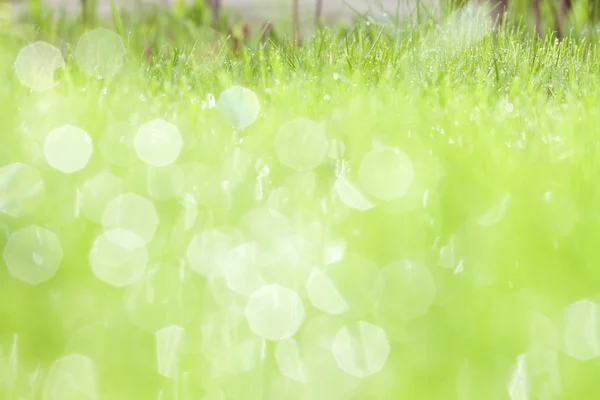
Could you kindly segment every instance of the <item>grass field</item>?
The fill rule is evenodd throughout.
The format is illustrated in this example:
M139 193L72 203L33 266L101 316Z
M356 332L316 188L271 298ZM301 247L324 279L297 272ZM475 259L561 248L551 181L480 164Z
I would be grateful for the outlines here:
M494 30L474 7L436 23L425 16L419 25L386 26L365 22L350 27L322 29L299 44L280 31L268 37L257 32L233 52L232 38L209 29L203 7L182 7L136 16L115 13L111 22L51 15L31 2L27 22L12 20L4 13L0 36L0 294L0 399L43 400L216 399L593 399L600 396L600 331L598 327L600 292L600 57L595 31L573 21L572 34L559 44L550 36L538 40L527 23Z

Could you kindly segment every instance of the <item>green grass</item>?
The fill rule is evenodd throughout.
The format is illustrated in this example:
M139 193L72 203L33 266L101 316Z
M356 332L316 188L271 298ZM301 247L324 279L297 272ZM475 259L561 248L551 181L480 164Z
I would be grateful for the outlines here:
M34 286L9 274L7 250L0 262L0 399L347 399L510 399L569 399L594 399L600 394L597 382L600 332L597 326L600 272L600 156L600 63L599 46L592 30L576 31L559 44L550 36L538 40L527 24L493 31L479 18L450 18L438 25L428 18L416 27L409 23L396 27L365 23L319 31L300 46L281 31L266 41L254 36L234 54L230 38L207 29L204 10L178 7L171 12L153 11L143 17L116 13L111 28L122 37L127 54L122 69L110 79L85 76L73 55L80 36L101 21L61 17L54 21L43 9L32 8L31 23L14 21L0 32L0 167L21 162L35 169L44 181L44 193L16 190L8 168L0 171L0 207L22 195L31 195L30 212L16 219L0 213L0 249L6 249L14 232L34 224L56 233L63 254L56 275ZM134 193L151 200L160 222L146 247L148 266L142 279L119 289L96 277L89 262L107 201L121 193ZM249 296L234 292L221 277L207 278L201 271L223 271L223 255L241 243L257 243L237 249L234 266L250 263L250 271L298 293L305 315L294 336L305 371L294 357L294 342L262 341L244 315ZM175 166L153 169L137 158L130 142L139 126L158 117L178 126L184 144ZM37 93L20 84L13 65L21 47L41 39L61 49L66 65L55 74L57 86ZM49 166L43 152L46 134L67 123L86 131L95 149L84 169L66 175ZM338 357L354 356L360 371L375 372L385 349L372 329L352 354L344 346L342 326L354 328L360 320L383 329L391 350L380 372L360 379L343 371L332 357L332 338L338 333ZM219 94L237 84L255 91L261 107L256 123L236 131L220 107ZM18 246L12 254L33 269L52 258ZM298 141L285 137L287 122L307 118ZM130 223L148 233L149 215L137 205L119 219L139 211L143 217ZM84 191L99 173L110 173L97 192ZM195 238L205 238L205 247L190 258L187 249ZM409 159L415 178L396 157L390 150L397 149ZM236 282L247 291L258 275L248 275ZM139 262L137 255L121 259L124 270ZM325 299L317 302L306 281L312 282ZM293 325L294 312L283 312L278 319ZM36 178L20 176L19 183L25 187ZM74 352L88 357L56 360ZM121 131L125 142L106 139ZM327 138L327 151L324 155L319 131Z

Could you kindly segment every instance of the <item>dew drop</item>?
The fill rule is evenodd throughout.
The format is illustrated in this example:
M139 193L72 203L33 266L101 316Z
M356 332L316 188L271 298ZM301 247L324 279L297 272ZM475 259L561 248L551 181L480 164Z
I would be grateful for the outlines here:
M335 187L340 200L346 205L351 208L355 209L359 211L366 211L372 209L374 206L363 193L356 188L353 184L348 182L345 178L341 177L336 181Z

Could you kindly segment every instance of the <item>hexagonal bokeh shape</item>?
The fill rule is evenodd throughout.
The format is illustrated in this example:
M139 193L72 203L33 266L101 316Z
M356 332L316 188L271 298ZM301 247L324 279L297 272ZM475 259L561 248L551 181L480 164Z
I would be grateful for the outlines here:
M78 42L73 54L76 61L79 67L85 74L99 79L113 77L122 67L126 53L126 49L122 38L116 33L104 28L98 28L83 34Z
M155 167L164 167L174 163L178 158L183 146L183 140L179 129L173 124L161 119L154 119L141 125L134 139L133 143L136 153L140 160L149 165Z
M61 172L68 174L73 173L85 168L93 152L93 145L90 136L83 130L77 127L67 124L54 129L48 133L44 143L44 155L49 165L53 168Z
M283 124L275 136L274 145L276 154L281 163L297 171L307 171L315 168L321 164L326 156L328 145L324 127L320 124L305 118L299 118Z
M94 361L90 358L76 353L71 353L53 362L50 367L43 386L43 400L56 400L95 399L97 395L97 385L95 367Z
M125 229L117 228L118 229L107 230L96 238L92 245L89 255L89 261L93 272L96 277L107 284L117 287L123 287L137 282L142 278L147 266L148 258L147 250L144 243L143 239L138 236L134 233Z
M412 184L414 177L414 172L412 162L406 154L390 147L381 147L368 152L361 161L358 172L358 177L362 186L367 193L372 196L385 201L389 201L400 197L406 194Z
M411 320L419 317L427 313L434 300L436 289L435 283L430 271L425 265L409 260L404 259L390 264L382 268L379 274L377 284L377 291L378 296L375 310L380 317L401 320Z
M219 97L216 106L218 110L235 129L243 129L253 124L256 120L260 110L260 104L257 96L252 90L239 86L235 86L222 92Z
M104 211L107 204L114 198L118 196L123 192L124 182L122 178L105 171L103 171L85 181L81 189L80 200L81 209L86 217L95 222L101 223Z
M275 284L266 286L257 291L250 297L245 310L245 314L252 331L258 335L273 341L281 341L294 335L302 323L305 313L301 299L295 291L280 285Z
M360 378L364 378L372 375L382 370L386 362L390 352L390 345L385 331L380 327L364 321L357 321L359 322L341 327L333 340L332 349L333 355L338 365L342 370L350 375Z
M54 74L56 69L64 67L64 60L59 49L45 42L38 41L22 48L17 55L14 65L15 70L18 80L24 85L35 91L42 91L47 90L55 86Z
M32 213L42 201L45 190L44 183L38 171L30 166L20 163L14 163L0 168L0 212L4 213L12 217L17 218L25 216Z
M114 198L107 204L102 217L102 225L107 229L113 229L122 228L130 231L142 239L145 243L149 243L153 238L159 222L159 217L152 202L144 197L131 193L127 193L118 196Z
M31 284L38 284L53 277L57 271L62 260L63 253L59 239L55 233L49 230L36 225L31 225L13 232L8 239L4 251L3 256L9 272L14 277Z

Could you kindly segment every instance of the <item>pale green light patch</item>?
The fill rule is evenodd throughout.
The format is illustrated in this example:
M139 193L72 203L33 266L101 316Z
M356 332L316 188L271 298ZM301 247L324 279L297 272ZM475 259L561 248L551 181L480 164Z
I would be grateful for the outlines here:
M438 265L442 268L446 269L453 270L457 273L462 270L463 260L459 255L455 238L452 236L444 246L440 249L438 260Z
M155 167L164 167L173 163L177 160L183 146L183 140L179 129L173 124L161 119L154 119L140 126L133 142L136 153L140 160L149 165Z
M109 78L115 75L122 68L126 53L126 49L122 39L118 34L104 28L98 28L88 32L81 36L74 51L73 55L79 67L85 74L98 79Z
M324 244L323 264L328 265L342 260L346 252L346 242L341 240L333 240L328 242Z
M133 143L136 134L136 130L132 124L123 122L110 124L103 132L99 139L99 149L102 156L105 161L116 166L127 167L134 163L138 158Z
M202 351L214 368L221 371L231 373L239 373L253 370L262 362L265 345L264 340L251 332L242 314L235 312L234 308L230 307L205 316L202 322Z
M24 86L36 91L42 91L47 90L55 86L54 74L56 69L64 67L64 60L59 49L45 42L39 41L26 46L19 51L14 64L15 71L18 79Z
M218 276L223 276L225 267L230 250L235 246L236 239L223 231L217 229L213 229L196 234L191 240L186 252L187 259L192 270L197 273L207 277Z
M159 330L155 334L156 352L158 373L163 376L173 379L178 378L179 366L179 357L178 353L183 339L184 328L180 326L174 325L172 326L168 326Z
M562 351L571 357L583 361L592 359L600 356L600 352L599 339L600 333L598 329L598 315L599 311L597 303L587 300L580 300L566 306L564 310L563 329L563 345Z
M340 176L335 184L336 191L339 198L344 204L351 208L355 209L359 211L366 211L372 209L374 206L372 202L358 189L354 185L344 178Z
M264 265L264 256L256 243L248 242L240 245L234 248L227 254L224 267L224 275L228 287L232 290L242 295L249 296L258 290L266 284L261 275L260 270L261 266Z
M198 306L200 298L197 287L191 277L191 273L184 264L178 266L170 263L158 263L150 266L139 281L127 287L124 297L124 307L134 325L147 331L153 332L160 328L170 325L186 325L191 319Z
M34 212L43 199L45 188L44 183L38 171L30 166L20 163L13 163L0 168L0 211L12 217L17 218L25 216Z
M44 153L46 160L51 167L63 173L70 174L85 168L93 152L93 145L90 136L83 130L77 127L67 124L50 131L46 137L44 144Z
M146 269L148 258L147 250L141 237L137 236L134 232L119 228L118 229L108 230L100 235L94 240L89 255L89 261L93 272L96 277L107 284L117 287L122 287L135 283L141 279Z
M257 119L260 109L260 104L257 96L252 90L239 86L235 86L222 92L220 95L216 105L217 109L235 129L243 129L252 125Z
M414 172L412 163L408 156L403 152L389 147L383 147L372 150L363 157L358 170L358 178L361 185L368 194L381 200L388 201L398 198L405 195L409 189L414 179Z
M327 313L335 315L340 314L348 310L348 305L339 292L331 279L317 268L314 268L307 281L306 290L312 305L316 308Z
M300 326L305 314L303 305L301 299L295 291L279 285L268 285L255 292L249 299L245 312L251 330L258 335L273 341L279 341L290 337L294 335Z
M43 400L91 400L97 398L97 386L94 361L86 356L74 353L65 356L53 362L47 375L43 389Z
M121 228L130 231L147 243L151 242L153 238L159 222L159 217L152 202L144 197L135 194L129 193L120 195L112 199L106 206L102 218L102 225L108 230L117 228Z
M184 173L181 167L175 164L171 164L163 167L148 167L146 179L148 192L154 199L164 201L172 199L179 196L183 192L185 180Z
M340 295L348 305L348 312L355 316L361 317L372 312L376 299L376 284L379 271L377 265L370 260L360 255L352 253L348 253L339 261L328 265L323 271L336 288Z
M9 236L4 249L3 256L9 272L14 277L30 284L38 284L51 278L56 274L63 257L63 252L59 239L55 233L47 229L35 225L31 225L14 232Z
M411 320L419 317L427 313L435 297L436 289L432 275L427 267L419 263L407 260L401 260L385 266L380 272L378 280L378 297L376 310L380 316L388 318L404 320Z
M338 365L342 370L352 376L360 378L368 377L381 371L385 364L390 352L390 347L387 336L384 330L378 326L369 323L365 321L359 321L353 324L342 327L337 333L334 339L331 350Z
M325 158L327 150L327 140L324 127L320 124L305 118L298 118L281 126L276 135L274 142L275 151L280 162L285 165L297 171L308 171L315 168L321 164Z
M195 223L198 217L198 206L193 196L189 193L185 193L182 198L180 204L182 207L181 222L182 220L184 230L187 231L191 229Z
M123 179L108 172L103 171L99 173L85 182L81 190L80 206L85 216L94 222L101 223L104 211L106 206L111 200L119 195L123 192L124 183Z
M275 357L279 368L282 374L293 380L305 383L308 381L308 375L305 363L304 362L301 357L297 341L291 338L288 338L278 342L275 352Z
M510 199L511 198L510 193L506 193L503 197L479 218L477 222L480 225L486 227L494 225L500 222L504 217L508 208Z
M508 384L508 393L511 400L529 400L528 379L527 372L526 359L525 354L521 354L517 359L517 361L512 373L510 380Z

